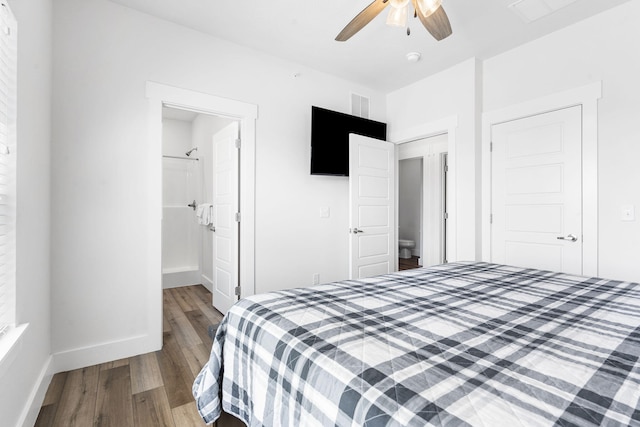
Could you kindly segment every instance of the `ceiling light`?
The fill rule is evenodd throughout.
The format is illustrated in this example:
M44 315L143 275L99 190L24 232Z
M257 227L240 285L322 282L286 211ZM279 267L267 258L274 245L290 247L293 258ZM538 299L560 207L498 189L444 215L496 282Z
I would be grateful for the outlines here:
M442 0L417 0L418 7L423 16L426 17L430 16L432 14L441 6Z
M386 24L391 26L404 27L407 25L408 15L408 6L409 0L390 0L391 8L387 18Z

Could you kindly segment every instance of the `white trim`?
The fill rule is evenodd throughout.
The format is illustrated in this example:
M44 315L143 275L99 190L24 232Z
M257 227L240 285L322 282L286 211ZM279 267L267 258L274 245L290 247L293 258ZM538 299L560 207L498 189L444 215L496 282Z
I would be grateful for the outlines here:
M448 140L448 144L447 148L449 164L448 189L448 210L449 214L447 236L447 250L446 259L450 262L457 261L458 236L457 231L458 226L457 223L459 216L457 212L457 172L456 149L456 132L458 124L458 116L454 115L435 121L426 123L407 129L403 129L390 133L389 140L396 145L416 140L443 134L447 134ZM396 243L395 248L396 270L398 269L397 260L397 254L398 248ZM398 210L397 197L396 199L395 214L397 219L399 213ZM398 190L397 185L398 180L396 176L396 194ZM399 166L396 163L396 175ZM396 162L400 161L396 157Z
M64 372L108 362L151 352L157 350L148 350L154 347L157 337L150 334L144 334L120 340L100 343L100 344L67 350L53 354L53 363L52 361L53 372ZM162 289L158 288L157 293L162 294ZM159 327L162 328L162 322Z
M490 225L491 203L491 157L490 153L491 129L493 125L530 116L578 105L582 106L582 171L583 249L583 262L582 274L589 276L598 276L598 164L597 160L598 142L597 104L602 95L602 82L598 81L590 84L489 112L483 113L482 156L482 260L491 261L491 229Z
M240 208L242 213L242 220L240 224L240 280L243 297L255 294L255 164L256 122L258 115L258 109L256 105L181 88L174 87L150 81L146 83L146 95L149 100L149 133L147 162L149 172L147 185L149 194L147 202L148 216L148 254L147 265L148 273L149 329L161 347L162 337L161 232L162 192L162 143L162 105L169 105L173 107L202 112L239 120L242 143L241 166Z
M29 324L25 323L17 326L10 326L4 335L3 334L0 340L0 378L3 378L5 373L10 367L17 356L21 352L22 346L22 341L26 331L27 331Z
M213 292L213 281L209 277L204 274L201 274L201 284L211 292Z
M53 373L51 369L53 357L49 356L42 368L34 386L30 393L23 411L16 425L23 427L30 427L34 426L45 398L49 386L53 377Z

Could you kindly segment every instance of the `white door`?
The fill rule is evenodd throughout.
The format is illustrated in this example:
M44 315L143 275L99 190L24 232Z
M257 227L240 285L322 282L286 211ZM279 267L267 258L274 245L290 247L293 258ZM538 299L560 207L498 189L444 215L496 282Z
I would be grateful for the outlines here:
M391 143L358 135L351 134L349 150L349 190L350 210L349 214L350 228L350 278L355 279L388 273L395 269L395 225L394 210L395 172L395 147Z
M213 306L223 314L236 302L238 298L235 291L238 286L239 256L239 224L235 215L239 212L239 176L238 172L239 158L238 140L239 134L239 126L237 122L233 122L217 133L213 137L214 166L213 171L213 224L210 229L213 233Z
M492 191L491 258L493 262L578 274L582 274L582 166L581 106L568 108L499 124L492 125Z

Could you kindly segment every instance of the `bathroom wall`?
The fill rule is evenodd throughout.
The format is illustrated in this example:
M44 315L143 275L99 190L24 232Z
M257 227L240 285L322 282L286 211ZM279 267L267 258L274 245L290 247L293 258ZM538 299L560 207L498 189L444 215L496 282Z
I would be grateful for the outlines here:
M412 250L414 256L421 256L422 240L423 196L423 160L421 159L411 159L401 160L399 166L399 216L398 220L399 234L399 239L413 240L417 246Z
M163 151L163 155L167 155L181 157L185 157L185 153L193 147L192 142L192 125L191 121L163 118L163 135L162 139ZM194 155L198 155L197 151Z
M194 209L186 206L194 200L199 201L201 175L199 161L169 158L163 158L163 207L162 230L162 254L163 288L168 288L199 283L199 255L200 237ZM169 119L164 118L163 123L163 155L185 157L185 153L192 148L192 123L188 121ZM197 158L200 152L193 152L192 157Z

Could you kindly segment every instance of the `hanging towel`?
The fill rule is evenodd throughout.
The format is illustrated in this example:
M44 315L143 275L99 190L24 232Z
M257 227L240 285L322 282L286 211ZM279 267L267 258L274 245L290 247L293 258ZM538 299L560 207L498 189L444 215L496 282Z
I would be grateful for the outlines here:
M196 211L196 215L198 219L198 223L205 226L209 225L213 223L213 205L209 203L199 204Z

